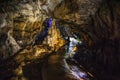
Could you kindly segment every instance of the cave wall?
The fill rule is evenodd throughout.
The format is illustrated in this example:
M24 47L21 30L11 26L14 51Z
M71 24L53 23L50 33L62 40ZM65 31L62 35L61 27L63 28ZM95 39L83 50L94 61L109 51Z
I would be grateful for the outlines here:
M48 35L43 42L43 44L42 45L38 45L32 46L33 43L35 39L39 32L43 29L43 25L42 24L45 19L49 17L52 17L52 12L55 6L61 2L61 0L55 0L57 1L51 0L9 0L2 1L4 0L2 0L0 4L0 46L2 46L0 49L0 79L3 80L18 80L16 79L24 80L27 78L23 77L27 75L24 72L27 70L22 67L30 64L32 68L34 66L29 63L35 64L35 65L41 62L47 56L53 51L55 51L57 50L65 43L63 39L61 38L59 30L56 28L56 24L53 18L53 25L50 30L49 29ZM26 69L29 70L31 70L31 68ZM35 63L31 63L34 61L35 61ZM41 75L40 73L38 76ZM31 79L33 79L29 77L31 76L28 77Z
M120 34L119 27L119 20L120 22L119 15L120 15L119 12L119 6L120 2L116 0L114 1L110 0L112 1L107 2L107 1L103 3L96 13L92 20L92 22L91 26L92 26L94 27L90 30L90 25L89 28L90 32L91 30L91 35L92 33L94 38L93 41L93 45L92 45L94 50L96 50L96 56L98 57L96 57L98 61L98 63L103 64L105 68L112 72L112 68L114 72L114 69L120 69L118 68L120 63L120 62L119 58L120 59L119 49L120 43L120 39L119 32Z
M54 15L55 18L60 20L58 22L66 26L66 25L70 27L75 34L79 34L78 35L80 39L84 44L81 46L77 46L79 47L79 51L76 53L79 54L74 57L77 58L78 58L79 63L84 65L88 69L89 69L94 72L101 72L96 76L100 76L100 74L102 74L101 76L104 76L104 72L107 74L113 74L111 73L119 74L120 57L119 46L120 45L119 42L120 39L119 34L120 33L119 28L119 6L120 2L117 0L109 0L111 1L106 0L102 1L103 0L83 0L85 1L79 0L76 1L74 0L70 2L66 0L65 0L55 8ZM73 4L75 4L75 8L74 6ZM59 11L62 10L62 12ZM96 74L98 73L94 73Z
M91 16L90 21L89 19L89 24L86 26L85 24L84 28L83 37L87 44L86 45L88 46L85 46L86 48L79 46L80 51L77 53L80 53L78 60L82 62L79 62L88 68L92 71L93 69L93 72L100 72L99 74L95 73L95 75L99 76L99 79L101 80L100 74L102 76L103 76L102 80L111 80L112 75L112 74L114 75L119 74L120 56L119 45L120 47L120 41L119 32L120 34L119 27L119 10L119 6L120 2L117 0L112 1L114 0L106 1L108 0L104 1L103 2L98 9L94 16ZM111 77L109 76L109 78L104 78L108 76L104 76L107 75L108 75L110 74L111 76ZM88 36L84 34L86 34L87 32ZM83 56L83 60L82 58Z
M16 52L23 48L23 47L32 45L32 44L34 41L39 32L43 29L43 25L42 24L45 19L45 18L49 17L53 17L51 16L56 5L60 3L62 1L60 0L55 0L57 1L51 0L28 0L20 0L16 1L12 0L7 0L9 1L1 1L0 6L1 6L0 11L0 17L1 15L0 24L0 28L1 42L1 46L3 46L0 50L1 52L3 51L4 53L1 53L1 57L2 60L2 57L7 58L8 58L10 54L11 56L15 54L16 54ZM57 30L54 20L53 21L53 27L49 32L49 36L47 37L53 36L51 35L56 34L55 37L51 38L52 39L46 38L49 39L48 42L44 42L45 44L49 44L49 46L53 47L55 45L60 42L61 44L58 45L58 47L64 43L64 41L62 42L62 39L60 37L59 30ZM13 37L11 38L13 39L9 38L10 40L7 41L7 37ZM53 39L54 43L50 42L51 39L52 41Z

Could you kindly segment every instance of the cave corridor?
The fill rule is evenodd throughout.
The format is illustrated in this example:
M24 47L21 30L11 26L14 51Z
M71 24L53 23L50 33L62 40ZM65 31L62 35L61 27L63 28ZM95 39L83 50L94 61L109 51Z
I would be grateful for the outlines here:
M0 0L0 80L120 80L120 34L119 36L120 30L120 0Z

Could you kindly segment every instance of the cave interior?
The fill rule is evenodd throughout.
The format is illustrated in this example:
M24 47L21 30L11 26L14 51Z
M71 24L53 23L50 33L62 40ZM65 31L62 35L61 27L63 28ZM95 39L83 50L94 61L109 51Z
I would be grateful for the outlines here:
M0 0L0 80L120 80L120 34L119 36L120 30L120 1L118 0L61 0Z

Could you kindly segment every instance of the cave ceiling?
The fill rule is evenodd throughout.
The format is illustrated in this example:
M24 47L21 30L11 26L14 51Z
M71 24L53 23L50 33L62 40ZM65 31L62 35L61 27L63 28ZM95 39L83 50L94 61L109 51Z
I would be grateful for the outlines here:
M62 25L62 26L70 28L72 33L75 34L81 38L80 36L84 34L85 34L84 26L87 24L88 24L90 16L93 16L97 10L98 4L100 4L101 0L93 0L95 1L89 0L74 0L70 2L69 0L28 0L7 0L5 1L1 0L0 6L1 6L0 10L1 22L1 26L0 30L1 36L3 35L9 34L8 44L7 42L4 42L0 44L2 45L7 45L5 46L6 47L2 46L1 52L3 48L3 50L5 50L10 49L7 51L4 53L9 53L9 51L10 50L11 51L10 54L12 55L18 51L25 46L26 46L32 43L37 35L43 28L42 24L45 19L45 18L49 17L53 18L53 25L54 27L49 31L50 37L49 36L47 37L49 46L53 46L52 47L59 43L58 47L59 46L62 46L65 42L60 36L61 33L60 32L56 27L58 27L55 25ZM12 49L7 47L9 46L12 45ZM54 43L51 42L49 38L52 37L51 39ZM17 48L13 46L14 45L18 46L17 47ZM8 40L5 38L6 40L2 40L4 41L6 41ZM56 39L60 39L59 41ZM55 35L57 37L54 37ZM52 36L53 34L54 36ZM9 40L10 39L12 40Z

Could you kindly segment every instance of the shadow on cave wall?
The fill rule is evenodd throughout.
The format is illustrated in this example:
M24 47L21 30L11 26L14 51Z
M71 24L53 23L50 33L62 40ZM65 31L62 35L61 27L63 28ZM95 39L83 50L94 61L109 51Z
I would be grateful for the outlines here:
M107 1L104 1L98 9L98 10L95 15L91 18L90 23L88 26L87 24L86 31L88 31L90 34L89 33L91 40L84 40L88 43L91 43L87 45L86 48L79 46L79 50L75 56L74 56L80 64L84 65L87 69L91 70L97 76L99 80L119 80L120 78L118 78L120 71L120 38L119 33L120 35L120 29L119 25L120 21L120 11L119 13L120 7L120 1L116 0L109 0L111 1L105 0Z

